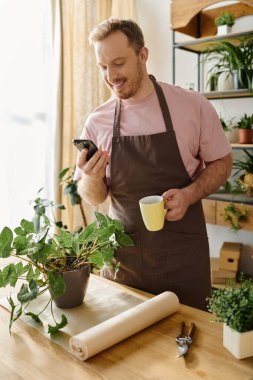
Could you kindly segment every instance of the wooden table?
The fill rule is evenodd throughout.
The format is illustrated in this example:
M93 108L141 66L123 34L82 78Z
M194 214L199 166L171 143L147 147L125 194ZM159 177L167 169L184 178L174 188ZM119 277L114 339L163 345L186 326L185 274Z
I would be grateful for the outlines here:
M195 379L216 380L253 380L253 358L237 360L222 346L222 325L210 323L210 314L187 306L181 305L178 312L135 335L91 358L84 362L80 362L71 355L42 335L37 331L20 320L14 323L12 337L8 333L9 313L0 306L0 380L14 380L18 379L31 380L53 380L57 379L82 380L187 380ZM187 357L177 358L177 346L175 339L178 333L179 322L184 320L188 328L193 320L196 324L197 328L192 345L189 350ZM126 292L141 296L145 300L149 295L115 284Z

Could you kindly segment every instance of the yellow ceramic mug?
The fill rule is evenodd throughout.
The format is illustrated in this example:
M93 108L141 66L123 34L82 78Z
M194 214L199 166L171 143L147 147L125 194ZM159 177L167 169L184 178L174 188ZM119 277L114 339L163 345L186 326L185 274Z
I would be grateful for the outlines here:
M148 196L139 200L139 203L142 216L144 223L146 227L149 231L157 231L162 229L164 225L165 217L167 211L164 207L164 201L162 196Z

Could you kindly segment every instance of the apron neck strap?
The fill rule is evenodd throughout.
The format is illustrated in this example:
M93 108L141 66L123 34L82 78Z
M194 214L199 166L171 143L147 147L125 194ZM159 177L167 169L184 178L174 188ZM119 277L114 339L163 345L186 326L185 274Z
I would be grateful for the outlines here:
M148 75L151 80L154 86L158 98L166 128L167 131L173 131L173 126L170 113L169 110L163 91L161 87L157 82L154 76L152 75ZM119 137L120 135L120 119L121 107L121 103L119 98L117 98L116 103L114 118L113 135L114 136Z
M121 103L119 98L116 98L116 104L114 118L113 135L114 136L119 137L120 135L120 117L121 107Z
M170 113L169 110L166 99L164 95L163 91L161 87L157 82L154 76L153 75L149 75L149 77L151 80L153 84L157 94L159 102L166 128L167 131L173 131L173 126Z

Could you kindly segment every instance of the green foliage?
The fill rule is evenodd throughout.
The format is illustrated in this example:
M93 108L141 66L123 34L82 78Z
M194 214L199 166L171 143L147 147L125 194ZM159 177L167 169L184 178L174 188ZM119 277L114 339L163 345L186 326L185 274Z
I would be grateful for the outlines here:
M60 172L58 177L60 181L60 184L65 186L64 189L64 194L68 195L72 206L79 205L81 204L81 198L77 191L77 183L78 182L73 179L74 170L71 174L69 174L70 170L70 168L65 168Z
M232 280L229 281L225 288L221 289L216 289L212 290L211 296L208 300L208 310L215 314L215 319L211 320L214 322L222 322L238 332L245 332L253 330L253 283L252 279L246 279L241 275L239 284L237 284Z
M220 41L213 44L206 50L204 51L205 55L204 62L212 62L212 67L208 72L209 80L210 82L210 77L215 76L217 79L222 73L226 73L226 77L233 74L234 70L238 72L239 83L243 84L242 73L245 73L247 80L247 86L250 91L252 91L252 82L253 60L253 36L248 39L237 39L238 43L233 44L229 42L224 41Z
M220 26L224 25L233 26L234 24L235 19L234 15L230 12L222 12L219 16L215 18L215 24L217 27Z
M54 298L59 296L65 292L66 286L61 272L73 271L89 265L95 270L103 270L107 266L115 275L120 265L115 261L114 256L118 248L124 246L133 246L133 241L124 231L122 223L98 212L95 212L96 221L90 224L83 229L73 232L68 230L55 218L54 209L59 208L64 209L64 205L59 205L49 200L37 197L34 202L34 214L33 221L22 219L19 226L12 231L9 227L4 227L0 234L0 258L5 259L11 256L15 258L15 263L10 263L0 269L0 288L8 286L15 287L18 280L21 280L21 286L17 294L17 302L10 296L8 300L11 309L10 324L10 330L14 321L24 314L30 316L35 322L42 323L40 316L44 309L36 314L27 309L30 303L50 288L52 296L49 300L46 307L51 306L52 315L56 326L49 326L48 331L52 333L65 326L67 322L66 317L62 315L62 319L59 323L54 319L52 304ZM65 176L69 169L60 173L61 179ZM52 273L57 271L57 275Z
M246 221L248 216L248 212L246 208L242 209L237 207L232 203L230 203L225 207L224 212L224 220L230 223L232 231L236 232L241 228L240 223L242 221Z
M220 121L223 129L225 133L226 132L230 132L233 129L237 127L235 126L233 126L233 119L226 121L225 121L223 117L220 117Z
M251 129L249 130L253 129L253 114L250 116L249 116L246 114L244 114L238 122L236 126L238 127L236 128L243 129Z
M244 149L243 150L246 154L245 158L240 160L241 159L234 160L233 165L233 169L237 169L236 170L233 175L233 176L237 176L240 173L244 173L242 174L249 173L253 174L253 154Z

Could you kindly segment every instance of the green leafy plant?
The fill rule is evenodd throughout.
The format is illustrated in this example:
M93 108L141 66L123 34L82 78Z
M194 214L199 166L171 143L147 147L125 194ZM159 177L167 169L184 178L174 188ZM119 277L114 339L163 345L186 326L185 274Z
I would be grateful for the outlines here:
M226 132L229 132L233 129L237 127L233 125L233 119L226 121L225 120L223 117L220 117L220 121L223 129L225 133Z
M253 129L253 114L251 115L244 114L238 122L236 126L237 126L238 129L249 129L249 130Z
M238 42L234 44L224 41L220 41L213 44L207 49L203 52L205 53L204 62L210 62L213 66L208 70L207 75L209 78L209 82L211 77L215 76L217 82L217 78L223 73L225 73L225 77L228 77L229 75L233 76L236 71L240 84L244 86L243 75L245 75L247 88L252 92L252 83L253 61L253 36L248 39L237 39Z
M248 216L248 212L246 208L244 208L242 209L235 206L234 203L230 203L225 207L224 212L224 219L225 221L230 223L232 231L236 232L241 228L240 223L242 221L246 221Z
M63 314L60 322L55 321L52 305L53 299L63 294L66 288L61 272L74 271L88 265L93 269L98 271L109 270L115 275L120 265L115 261L114 254L120 246L133 246L133 241L124 231L122 223L98 212L95 212L96 221L88 225L83 229L73 233L55 219L54 210L58 208L63 209L64 205L59 205L49 200L37 197L34 203L34 209L35 213L33 221L21 220L20 225L12 231L9 227L4 227L0 234L0 257L4 259L15 258L14 262L9 263L0 270L0 287L20 285L17 280L21 280L21 285L17 293L17 301L11 295L7 298L11 309L9 328L11 332L12 324L23 315L29 316L37 322L42 322L41 316L46 307L51 307L52 315L55 322L54 326L48 325L48 332L52 333L67 325L67 317ZM31 302L50 289L51 294L45 307L37 314L30 311ZM57 272L57 276L52 275Z
M235 169L236 170L233 175L234 176L238 175L240 173L244 173L242 174L249 173L253 174L253 154L252 154L245 149L243 149L244 153L246 154L245 158L241 159L237 159L233 161L233 169Z
M77 181L73 179L74 175L75 167L73 171L71 171L71 168L67 167L60 171L59 175L58 177L60 181L60 185L64 186L64 194L68 196L69 196L70 200L72 206L78 205L79 206L82 217L83 222L83 226L87 226L87 222L81 198L77 191Z
M234 160L233 165L233 169L235 169L235 172L233 173L233 177L235 177L241 174L237 179L237 182L240 186L243 191L247 193L248 197L253 195L253 154L249 153L246 149L242 150L245 152L246 156L242 159L240 159Z
M246 279L242 274L237 285L234 280L229 280L225 288L212 290L210 298L208 298L208 310L216 316L211 322L220 322L224 323L233 329L241 333L253 330L253 283L252 279Z
M215 18L215 24L217 27L220 26L224 25L233 26L235 21L235 19L234 15L230 12L222 12L220 15Z

